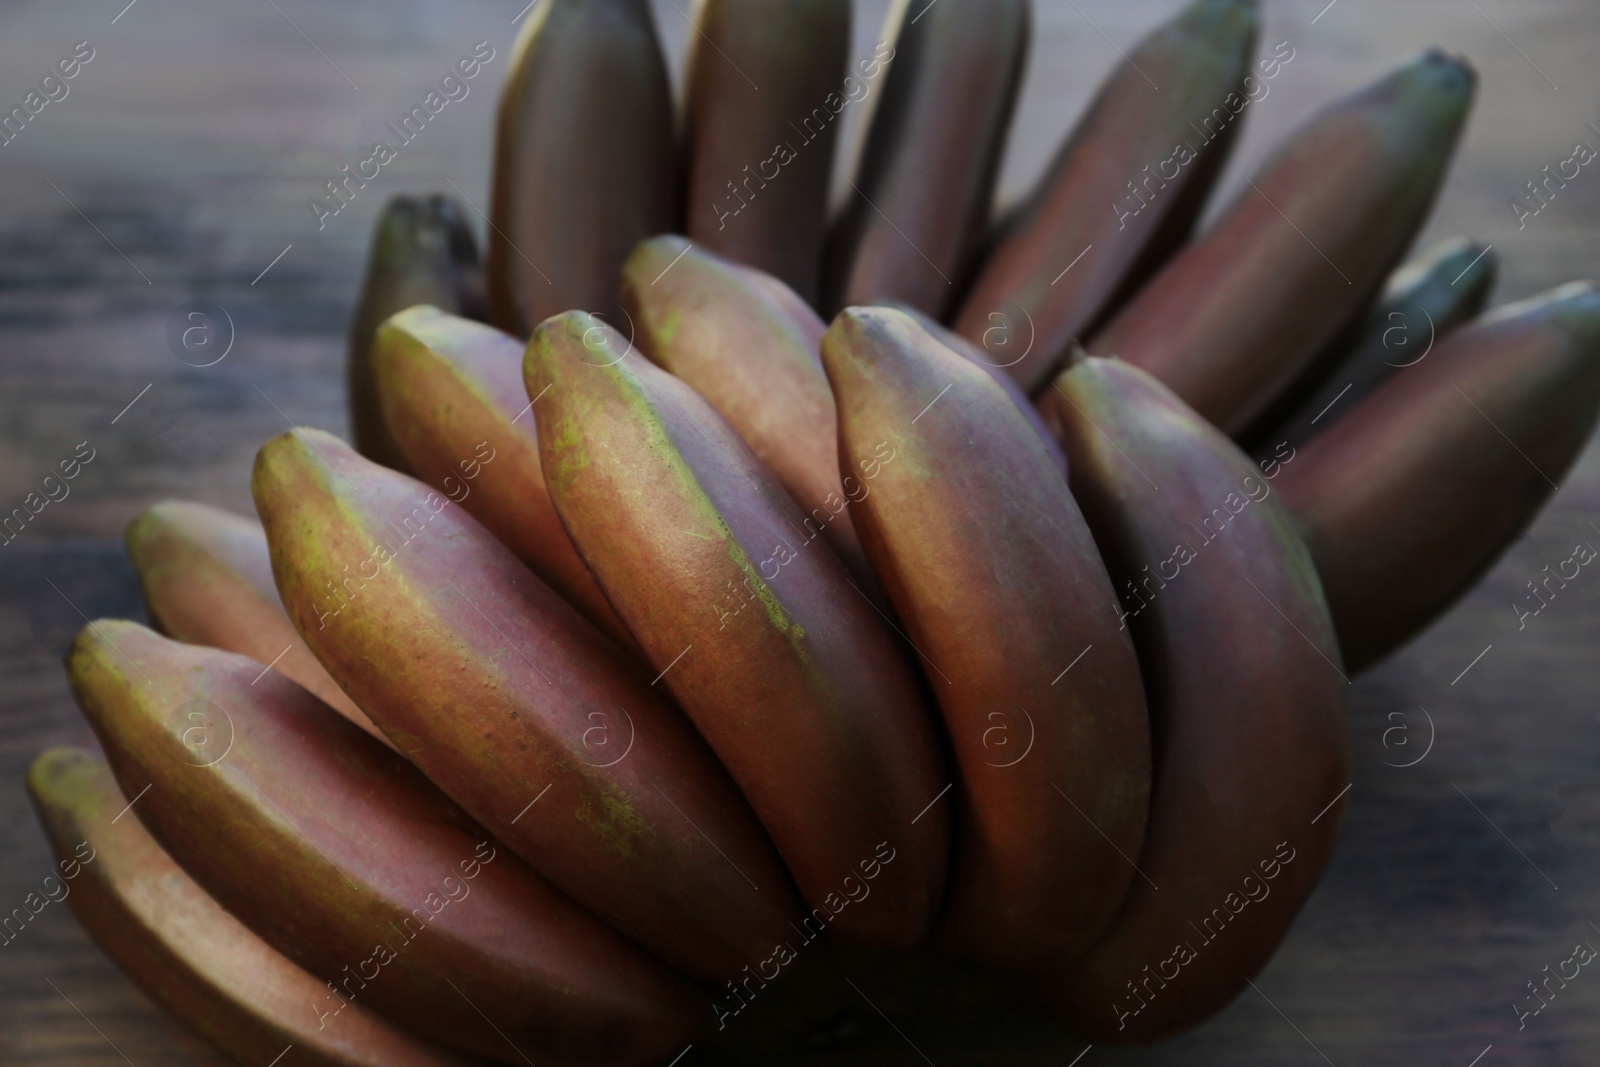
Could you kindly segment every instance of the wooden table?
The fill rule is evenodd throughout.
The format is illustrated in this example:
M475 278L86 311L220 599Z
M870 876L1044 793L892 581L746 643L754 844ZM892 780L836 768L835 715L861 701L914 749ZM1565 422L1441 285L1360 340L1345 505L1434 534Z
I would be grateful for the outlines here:
M65 501L49 505L0 557L0 910L16 906L49 870L48 854L22 791L23 770L43 746L88 740L58 663L84 616L141 615L135 579L120 550L120 528L144 504L174 494L248 512L248 467L258 443L293 422L342 431L342 339L375 210L387 194L456 188L482 207L493 102L523 1L202 4L199 0L108 0L80 5L10 4L0 15L0 99L8 109L76 42L88 39L96 56L0 156L0 510L12 507L83 440L97 450ZM1544 514L1478 589L1421 639L1351 689L1358 764L1345 835L1333 868L1274 962L1228 1011L1198 1032L1157 1050L1089 1049L1069 1035L1003 1022L986 1031L905 1015L899 1033L858 1002L807 1061L949 1065L991 1061L987 1040L1008 1029L1015 1063L1286 1065L1591 1065L1600 1059L1600 976L1582 975L1520 1033L1512 1006L1532 979L1600 925L1600 579L1584 577L1519 633L1511 604L1528 578L1585 539L1600 546L1600 447L1592 447ZM1499 298L1516 298L1600 269L1600 177L1586 172L1520 232L1506 201L1581 138L1600 146L1599 8L1582 0L1336 0L1271 2L1263 41L1290 40L1297 56L1251 113L1223 200L1278 138L1316 106L1433 42L1471 55L1482 75L1479 107L1429 236L1465 233L1493 242L1504 259ZM64 906L52 905L0 953L0 1062L31 1065L194 1064L221 1062L161 1015L86 939ZM1034 58L1004 177L1008 197L1024 190L1118 52L1175 5L1167 0L1040 0ZM478 39L498 53L468 99L454 104L354 204L319 232L306 200ZM183 365L165 340L169 315L197 297L225 307L236 337L228 359L208 369ZM683 0L664 0L656 12L677 69L687 39ZM886 3L858 4L857 49L870 51Z

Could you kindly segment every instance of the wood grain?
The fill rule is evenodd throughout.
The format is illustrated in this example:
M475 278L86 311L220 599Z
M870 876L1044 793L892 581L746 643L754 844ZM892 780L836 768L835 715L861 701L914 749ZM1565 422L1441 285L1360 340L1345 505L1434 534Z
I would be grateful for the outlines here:
M484 208L493 105L522 1L209 4L188 0L83 5L9 4L0 15L0 105L12 107L77 40L91 40L97 55L0 156L0 511L17 504L83 440L97 457L0 555L0 913L20 904L51 865L21 785L27 763L44 746L88 740L61 674L59 655L85 616L140 615L136 583L120 552L120 529L140 506L174 495L248 511L248 468L257 444L294 421L344 432L340 377L344 333L376 208L390 193L458 190ZM1600 448L1593 445L1544 514L1478 589L1413 645L1356 683L1351 692L1359 762L1343 842L1330 873L1274 962L1227 1012L1194 1034L1154 1050L1089 1049L1069 1034L1015 1017L975 1024L952 1006L909 1003L874 972L819 968L807 979L838 1006L819 1038L799 1051L746 1062L939 1065L1010 1063L1196 1065L1590 1065L1600 1060L1600 976L1584 973L1520 1031L1511 1005L1579 940L1600 940L1600 745L1600 578L1587 572L1520 632L1511 605L1529 578L1585 540L1600 547ZM1290 40L1297 55L1251 112L1221 199L1312 109L1435 42L1473 57L1482 76L1477 113L1428 236L1466 233L1494 243L1504 262L1497 301L1600 272L1600 173L1585 172L1521 230L1506 202L1583 138L1598 146L1600 9L1582 0L1268 1L1263 41ZM0 951L0 1063L31 1066L222 1063L164 1017L84 938L64 905L51 905ZM1175 6L1172 0L1040 0L1036 45L1002 182L1007 199L1024 191L1118 52ZM451 105L320 232L307 201L480 39L497 50L467 99ZM236 339L224 362L202 370L178 361L165 338L170 314L201 296L227 309ZM687 39L686 0L663 0L656 12L677 72ZM856 53L871 51L886 2L857 5ZM689 1052L684 1067L733 1055L708 1045ZM727 1047L768 1047L752 1032Z

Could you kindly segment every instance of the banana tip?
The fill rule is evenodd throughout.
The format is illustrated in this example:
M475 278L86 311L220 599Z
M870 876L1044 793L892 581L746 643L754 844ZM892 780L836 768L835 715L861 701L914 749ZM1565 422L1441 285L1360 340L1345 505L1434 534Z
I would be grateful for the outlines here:
M1418 66L1434 75L1447 87L1465 91L1473 89L1477 81L1477 71L1466 57L1448 52L1439 46L1432 46L1423 52L1418 61Z
M38 804L65 807L81 791L85 782L93 777L99 762L88 750L69 746L60 746L47 749L39 754L30 765L26 778L27 789Z

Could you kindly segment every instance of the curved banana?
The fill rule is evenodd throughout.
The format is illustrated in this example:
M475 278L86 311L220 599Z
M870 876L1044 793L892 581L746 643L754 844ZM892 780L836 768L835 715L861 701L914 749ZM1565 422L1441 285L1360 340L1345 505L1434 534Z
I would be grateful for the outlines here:
M1146 841L1128 899L1102 940L1062 973L1054 994L1076 1024L1097 1041L1151 1041L1193 1027L1225 1006L1268 961L1332 857L1351 778L1352 753L1338 646L1316 571L1289 515L1272 496L1273 482L1227 439L1145 372L1118 361L1089 358L1059 377L1051 399L1069 456L1070 483L1113 578L1121 602L1102 605L1131 628L1143 668L1155 746L1155 779Z
M77 919L96 942L160 1008L239 1063L268 1063L292 1047L296 1063L319 1067L467 1067L467 1061L424 1043L356 1002L331 1011L321 1007L330 995L327 986L261 940L190 878L143 828L103 760L79 748L55 748L40 754L28 772L27 789L56 853L62 875L57 881Z
M486 272L491 321L502 330L524 337L547 316L575 307L615 314L617 270L640 239L676 227L672 95L648 0L541 0L530 12L512 52L497 115Z
M1444 339L1428 357L1399 373L1284 464L1280 487L1306 538L1326 590L1346 661L1360 671L1410 639L1473 585L1529 523L1583 449L1600 416L1600 291L1583 281L1496 310ZM1547 576L1518 609L1519 630L1553 590Z
M125 532L125 548L139 575L149 615L159 631L178 640L243 654L266 664L302 686L386 745L393 745L329 675L302 641L283 608L274 583L266 535L259 522L198 503L172 500L153 505L135 517Z
M905 313L933 339L978 367L1000 387L1033 430L1054 465L1065 475L1067 468L1067 460L1059 442L1034 403L1005 369L991 359L987 351L934 320L929 316L907 305L886 302L883 306L890 307Z
M842 112L857 96L851 87L862 83L847 66L851 11L850 0L698 0L690 42L684 111L685 234L713 251L776 276L811 302L817 297L834 154Z
M933 918L946 877L949 808L934 804L948 785L929 709L893 631L819 536L829 510L803 515L735 431L687 385L629 350L623 338L591 316L577 311L542 323L530 344L524 370L530 396L549 390L538 431L551 496L582 557L644 648L658 677L706 738L765 824L811 908L808 940L823 928L876 947L906 947L921 940ZM860 481L851 476L836 511L859 499Z
M525 394L520 367L525 344L499 330L429 307L412 307L389 318L378 331L372 353L372 371L384 417L416 477L455 500L538 575L622 647L637 654L638 647L577 554L549 499L538 457L535 406Z
M1237 137L1246 103L1258 93L1248 78L1259 18L1256 0L1198 0L1146 37L1114 68L1025 205L1011 221L977 277L953 323L955 331L989 351L1030 395L1046 387L1073 345L1086 337L1185 241ZM984 341L996 329L1014 337L1005 352L1022 348L1023 356L1009 356ZM1261 71L1279 69L1275 60L1261 60Z
M890 442L896 461L862 470L866 493L857 504L864 544L914 647L923 654L959 774L953 876L940 927L965 954L997 966L1036 967L1074 957L1109 923L1135 875L1129 860L1143 840L1150 790L1150 734L1142 684L1132 641L1103 607L1115 597L1091 534L1056 464L1010 398L979 368L938 342L900 311L873 308L842 311L823 342L823 357L839 406L842 455L870 456L879 442Z
M174 643L134 623L101 619L82 631L69 654L69 677L125 796L138 797L138 816L176 861L225 908L267 942L329 985L317 1008L332 1014L357 1001L406 1023L428 1038L505 1063L609 1064L645 1066L681 1047L695 1029L696 999L687 987L492 842L410 764L379 745L299 687L240 655Z
M839 469L835 410L818 354L826 325L795 292L774 276L729 261L674 234L643 241L623 267L622 302L636 331L632 339L646 357L692 387L733 426L804 512L824 508L827 500L845 498ZM876 580L861 548L850 511L846 508L823 526L823 534L866 591L877 595Z
M1283 421L1261 435L1257 448L1274 448L1284 442L1297 448L1331 425L1400 371L1426 357L1443 337L1479 314L1487 301L1497 268L1497 255L1490 246L1463 237L1435 244L1391 275L1378 302L1362 321L1355 340L1326 374L1321 385Z
M1117 356L1153 374L1195 410L1231 436L1248 438L1283 415L1283 406L1298 399L1322 352L1372 299L1425 220L1443 179L1473 100L1476 76L1466 61L1432 50L1358 92L1325 108L1291 135L1201 239L1182 250L1088 343L1091 354Z
M421 771L513 851L574 898L667 961L710 980L722 981L768 953L800 910L771 842L693 727L649 681L649 675L547 587L476 521L422 484L366 461L328 434L300 429L269 441L258 454L253 487L272 550L274 571L289 614L312 650Z
M832 313L845 306L898 300L940 319L952 309L974 267L988 228L993 193L1029 46L1031 27L1031 0L896 0L887 17L882 39L893 42L892 58L873 109L845 207L828 236L825 307Z

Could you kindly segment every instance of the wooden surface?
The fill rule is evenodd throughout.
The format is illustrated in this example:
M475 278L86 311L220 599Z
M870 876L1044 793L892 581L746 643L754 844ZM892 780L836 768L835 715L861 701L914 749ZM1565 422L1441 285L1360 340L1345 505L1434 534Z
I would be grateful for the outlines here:
M0 555L0 913L20 905L51 867L21 783L26 765L45 745L86 740L58 659L85 616L140 614L135 582L120 552L120 529L140 506L172 494L248 511L248 468L257 445L291 421L344 431L339 370L345 329L374 212L387 194L451 188L484 206L493 95L504 72L521 0L200 3L193 0L49 4L36 0L0 11L0 104L9 109L79 40L90 40L96 56L0 157L0 510L12 508L84 440L97 457ZM1590 1065L1600 1060L1600 975L1584 972L1520 1032L1512 1006L1581 939L1600 944L1600 578L1587 571L1520 633L1511 605L1529 578L1585 540L1600 547L1600 449L1592 446L1548 509L1484 584L1412 647L1357 682L1351 691L1358 766L1344 838L1332 870L1274 962L1227 1012L1194 1034L1160 1049L1113 1052L1053 1031L1001 1023L984 1029L902 1017L899 1033L862 1002L850 1007L813 1059L894 1064L997 1062L986 1050L1001 1032L1015 1042L1009 1063L1210 1065ZM1520 233L1506 201L1600 125L1600 10L1588 0L1336 0L1269 2L1263 41L1290 40L1297 56L1250 112L1223 199L1277 139L1317 105L1435 42L1473 57L1482 76L1479 106L1429 236L1467 233L1494 243L1504 262L1497 299L1517 298L1574 277L1600 274L1600 174L1586 170ZM165 1019L89 943L63 905L50 905L0 953L0 1064L193 1064L221 1062ZM1034 56L1003 180L1008 197L1024 190L1099 79L1133 38L1176 6L1171 1L1040 0ZM319 232L305 201L480 39L498 51L466 100L451 104L351 206ZM225 307L237 336L227 360L203 370L182 364L165 339L173 309L202 296ZM685 44L687 0L663 0L656 12L676 70ZM857 51L870 51L885 4L858 4Z

